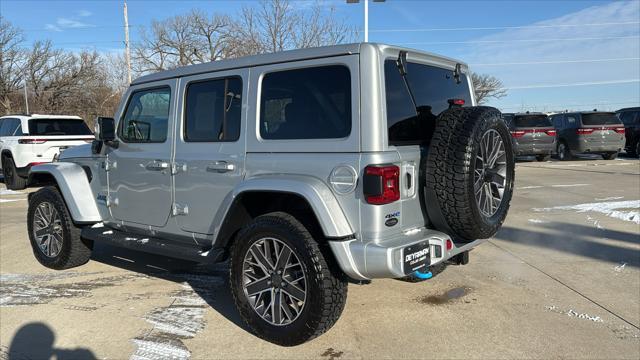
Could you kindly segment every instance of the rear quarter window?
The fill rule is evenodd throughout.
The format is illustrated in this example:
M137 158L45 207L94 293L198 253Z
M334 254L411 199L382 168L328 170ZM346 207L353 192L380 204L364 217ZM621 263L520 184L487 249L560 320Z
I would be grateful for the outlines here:
M459 83L454 77L453 70L445 69L433 66L409 62L407 66L407 78L415 97L416 104L420 112L419 117L411 101L410 95L396 65L396 60L389 59L384 62L387 122L389 137L389 143L393 145L420 143L430 138L435 126L435 120L438 115L450 107L448 99L463 99L466 106L472 104L468 81L465 73L459 79Z
M314 139L346 138L350 135L352 124L351 84L351 77L349 69L342 65L331 65L273 72L264 75L261 87L260 114L260 135L262 139L275 140Z
M92 135L91 131L83 120L71 119L31 119L29 122L29 135L49 136L60 135Z

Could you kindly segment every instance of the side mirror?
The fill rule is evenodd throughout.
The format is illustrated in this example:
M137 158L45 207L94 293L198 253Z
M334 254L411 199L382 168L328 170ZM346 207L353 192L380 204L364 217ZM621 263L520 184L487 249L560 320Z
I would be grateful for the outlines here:
M104 142L109 142L115 140L115 122L113 118L103 117L98 117L96 121L96 127L95 136L97 140Z

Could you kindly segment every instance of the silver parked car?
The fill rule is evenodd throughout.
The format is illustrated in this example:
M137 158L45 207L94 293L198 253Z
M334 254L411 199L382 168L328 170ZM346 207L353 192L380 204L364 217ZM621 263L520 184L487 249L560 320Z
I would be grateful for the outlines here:
M580 153L595 154L599 154L606 160L610 160L615 159L620 151L624 148L625 142L625 128L614 112L600 112L596 110L592 111L554 114L551 118L557 133L557 152L559 160L569 160L576 154Z
M545 161L549 160L551 155L555 153L556 147L556 131L547 115L542 113L533 113L528 112L524 113L505 113L503 116L511 132L513 138L515 154L524 156L535 155L537 161Z
M456 60L392 46L364 43L290 51L194 65L144 76L132 82L114 118L98 118L97 140L92 144L63 151L59 162L32 167L31 177L50 184L29 197L28 231L35 257L46 267L65 270L89 261L93 242L103 242L163 255L210 263L229 260L229 281L235 304L243 320L263 339L285 346L300 344L327 331L337 321L345 305L348 282L364 284L375 278L427 279L446 263L467 264L469 251L498 230L507 215L514 184L514 160L509 131L496 108L476 106L466 65Z

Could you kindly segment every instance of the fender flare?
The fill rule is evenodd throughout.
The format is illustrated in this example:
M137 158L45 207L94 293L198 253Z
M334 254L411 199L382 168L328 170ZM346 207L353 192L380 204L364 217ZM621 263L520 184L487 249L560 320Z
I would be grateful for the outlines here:
M30 169L30 173L45 173L53 176L64 199L72 219L77 223L93 223L102 221L95 199L84 169L78 164L67 162L57 162L38 165L34 166Z
M354 233L341 207L333 193L325 183L318 179L309 176L293 175L267 175L253 178L243 181L227 196L215 217L214 224L216 224L214 244L220 243L220 231L223 224L228 221L227 216L242 194L253 192L278 192L294 194L299 196L306 200L315 214L325 236L330 239L353 239Z

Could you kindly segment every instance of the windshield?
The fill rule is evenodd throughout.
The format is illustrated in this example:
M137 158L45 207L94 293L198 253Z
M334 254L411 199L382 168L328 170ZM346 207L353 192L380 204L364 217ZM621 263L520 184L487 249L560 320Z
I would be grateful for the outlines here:
M620 120L616 116L614 113L594 113L590 114L582 114L582 121L583 125L603 125L616 124L620 124Z
M552 125L550 119L545 115L521 115L514 117L514 122L516 127L551 127Z
M40 135L38 136L47 135L92 135L91 131L83 120L73 119L31 119L29 122L29 135Z

